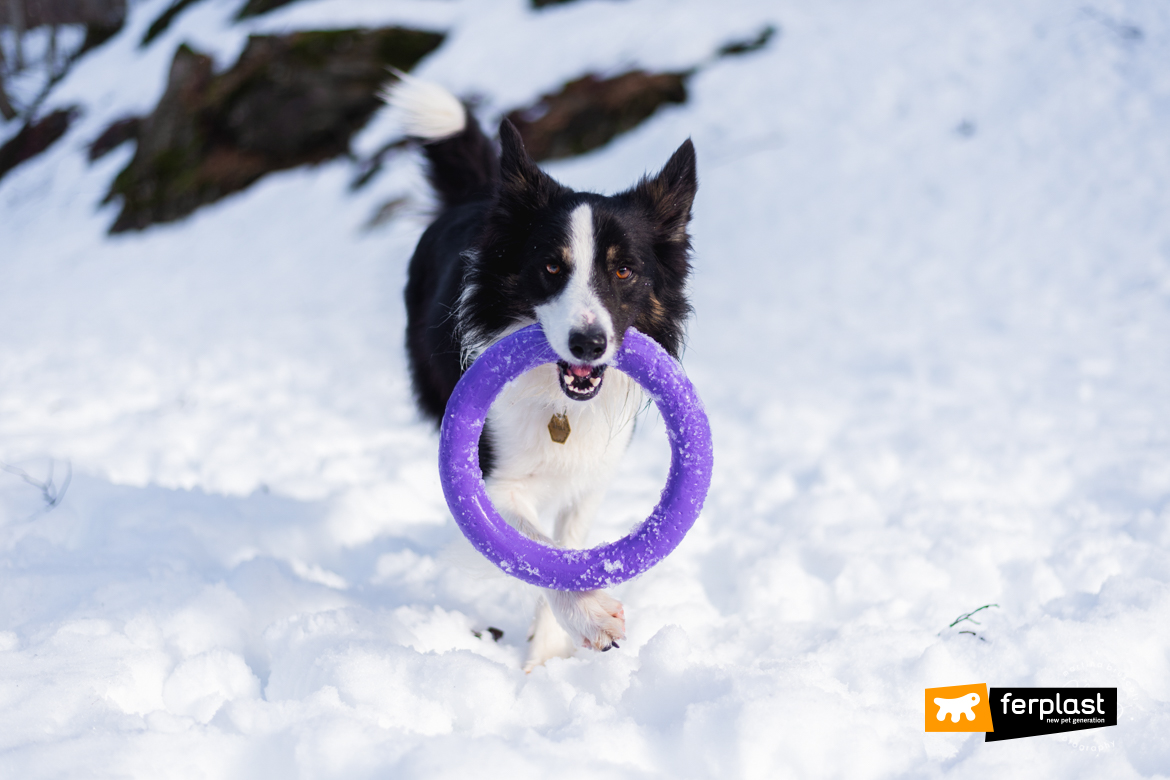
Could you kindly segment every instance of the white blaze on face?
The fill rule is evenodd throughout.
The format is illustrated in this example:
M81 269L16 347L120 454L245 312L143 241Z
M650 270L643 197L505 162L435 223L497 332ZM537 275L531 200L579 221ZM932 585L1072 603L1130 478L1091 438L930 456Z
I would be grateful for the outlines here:
M551 345L561 358L571 364L580 363L579 359L573 357L569 347L569 338L572 331L600 326L606 336L606 352L594 364L607 363L612 356L614 341L612 319L591 285L595 248L592 211L588 204L582 204L572 211L569 221L569 249L571 268L563 269L569 276L567 283L559 294L536 308L537 317Z

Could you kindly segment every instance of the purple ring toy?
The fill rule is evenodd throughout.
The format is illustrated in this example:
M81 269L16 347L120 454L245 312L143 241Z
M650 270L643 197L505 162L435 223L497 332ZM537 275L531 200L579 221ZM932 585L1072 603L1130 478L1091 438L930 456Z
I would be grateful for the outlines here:
M564 591L581 591L609 587L644 572L674 550L699 515L710 484L713 460L711 432L701 401L679 364L656 342L632 328L626 332L623 343L610 365L626 373L648 392L665 421L672 451L668 481L652 514L624 539L591 549L563 549L546 546L522 535L499 515L487 495L479 463L478 443L489 407L506 384L532 368L559 360L538 325L531 325L507 337L487 349L462 376L446 406L440 437L440 474L446 501L463 533L477 550L508 574L537 586Z

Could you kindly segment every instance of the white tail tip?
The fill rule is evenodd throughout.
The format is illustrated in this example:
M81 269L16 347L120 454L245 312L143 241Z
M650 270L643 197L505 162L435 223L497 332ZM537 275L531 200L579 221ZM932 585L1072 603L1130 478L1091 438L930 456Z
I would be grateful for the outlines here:
M439 140L457 134L464 129L466 121L465 109L460 100L440 85L419 79L403 72L394 70L398 80L384 89L381 96L392 109L400 125L407 135L427 140Z

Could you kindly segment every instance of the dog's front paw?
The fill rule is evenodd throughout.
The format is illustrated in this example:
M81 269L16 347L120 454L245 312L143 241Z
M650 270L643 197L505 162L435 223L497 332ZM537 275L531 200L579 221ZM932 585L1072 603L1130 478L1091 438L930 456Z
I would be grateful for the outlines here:
M618 647L617 641L625 638L624 608L620 602L602 590L584 591L585 592L548 591L549 602L557 621L568 633L575 645L603 652Z

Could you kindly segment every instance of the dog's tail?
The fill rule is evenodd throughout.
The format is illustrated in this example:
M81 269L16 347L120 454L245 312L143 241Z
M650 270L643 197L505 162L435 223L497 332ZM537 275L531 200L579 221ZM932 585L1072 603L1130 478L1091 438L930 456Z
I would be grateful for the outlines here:
M499 179L499 158L491 141L487 138L470 110L442 86L396 71L398 79L383 92L383 97L397 114L400 123L408 135L421 141L428 161L428 178L445 208L490 197Z

